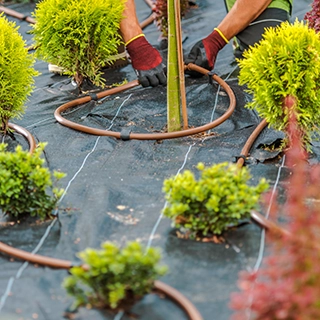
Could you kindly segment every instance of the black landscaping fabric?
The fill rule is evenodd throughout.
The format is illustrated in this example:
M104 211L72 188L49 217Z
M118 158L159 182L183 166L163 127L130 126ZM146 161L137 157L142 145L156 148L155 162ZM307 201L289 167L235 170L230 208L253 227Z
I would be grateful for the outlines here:
M160 280L180 291L196 306L205 320L228 320L232 313L228 306L230 293L237 290L238 271L252 269L257 261L261 244L261 229L249 221L236 229L232 229L224 235L226 242L221 244L207 243L178 239L171 225L171 221L161 215L165 202L162 186L164 180L186 169L196 171L195 167L198 162L203 162L207 165L234 160L239 154L248 137L261 120L255 112L244 108L245 103L251 99L237 83L237 69L230 44L219 53L215 71L232 87L237 99L236 112L225 122L205 135L160 141L119 140L109 137L99 137L76 131L61 125L54 118L54 110L64 103L78 98L77 91L71 80L64 76L53 75L48 72L48 64L39 60L34 67L42 73L36 80L36 87L27 104L27 109L22 119L11 121L28 129L39 142L49 142L44 153L49 170L60 170L68 174L59 184L67 191L59 206L58 218L55 223L29 220L8 224L7 218L2 218L0 228L0 240L15 247L52 257L75 261L77 252L89 247L99 248L101 243L108 240L122 245L131 240L139 240L144 246L151 245L161 249L163 261L169 268L169 273ZM0 320L22 319L60 320L72 301L60 284L69 273L65 271L31 265L1 254L0 259ZM166 87L146 88L138 87L105 99L68 110L64 115L67 119L97 128L118 131L128 128L133 132L150 133L165 130L166 120ZM228 97L222 88L208 83L205 78L191 79L187 77L186 81L189 121L189 126L199 126L207 123L223 114L229 105ZM271 145L282 138L283 134L266 128L254 144L247 163L252 175L250 183L255 184L264 176L268 179L272 188L277 182L277 190L281 195L289 173L287 168L283 167L278 178L282 160L278 153L264 150L262 145ZM190 11L182 22L185 52L187 52L195 42L210 32L225 15L225 8L222 0L202 0L197 2L199 7ZM188 318L179 307L164 297L149 294L132 309L132 314L146 320L183 320ZM133 319L128 315L115 314L81 308L74 319ZM106 76L109 84L137 79L130 64L120 69L107 71ZM311 1L295 0L292 17L302 19L310 7ZM28 45L32 45L29 23L9 17L10 21L15 21ZM153 23L144 30L147 38L155 46L159 46L159 32ZM136 0L136 5L140 22L152 12L143 0ZM8 4L10 8L25 14L33 12L34 4ZM315 143L309 163L318 163L320 153L319 144ZM23 138L17 137L15 144L27 145ZM164 58L167 51L162 51Z

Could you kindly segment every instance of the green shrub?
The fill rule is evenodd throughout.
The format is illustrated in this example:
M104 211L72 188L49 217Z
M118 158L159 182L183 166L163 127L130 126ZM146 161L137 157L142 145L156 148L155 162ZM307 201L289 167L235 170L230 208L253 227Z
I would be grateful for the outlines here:
M219 235L231 225L237 225L240 219L249 218L251 210L257 207L260 195L264 191L269 187L264 177L256 187L246 185L251 177L246 167L239 169L236 164L230 164L225 162L220 164L216 164L206 169L203 163L198 163L197 168L201 174L200 178L196 180L194 175L191 171L187 170L175 177L165 180L163 190L166 194L168 204L164 210L164 215L173 220L175 227L188 229L189 238L196 238L213 234Z
M53 187L50 171L44 165L44 160L40 157L45 144L40 143L38 148L32 154L27 151L22 150L21 146L17 146L15 152L6 151L6 144L0 144L0 208L3 213L15 217L20 217L26 215L37 216L43 219L49 216L56 205L64 190ZM53 173L56 180L61 179L65 174L58 172ZM52 195L47 194L47 191L51 191Z
M0 13L0 88L0 131L6 133L8 126L8 121L12 118L21 117L25 110L24 104L34 87L34 81L33 77L39 74L32 68L35 60L25 47L25 43L18 31L18 27L12 22L10 22Z
M75 298L73 307L77 308L84 305L90 305L97 308L109 308L114 309L119 307L123 308L128 307L134 302L152 290L156 278L165 274L168 269L164 266L157 265L160 259L160 254L156 249L151 248L145 253L141 245L137 242L129 242L127 246L120 250L117 246L109 242L106 242L101 245L101 250L88 249L78 254L86 266L90 268L86 270L80 266L71 268L71 275L64 280L63 285L69 294Z
M286 22L282 23L280 27L267 29L261 42L248 50L244 54L244 60L239 60L240 72L239 79L241 84L246 84L248 88L247 92L253 95L253 101L245 106L256 109L261 117L266 119L271 126L278 130L283 130L288 126L289 110L295 110L299 125L304 133L304 142L308 146L313 132L319 130L320 116L320 35L306 25L302 22L297 21L293 24ZM290 95L296 102L293 109L284 108L284 99Z
M85 77L96 85L103 86L104 80L101 76L101 68L115 61L111 57L118 53L119 44L124 43L119 33L120 23L123 17L124 5L124 0L72 0L68 1L62 0L44 0L37 4L35 12L33 14L37 23L33 26L34 39L37 47L36 54L38 57L50 63L58 65L66 70L66 74L74 77L76 82L80 87Z

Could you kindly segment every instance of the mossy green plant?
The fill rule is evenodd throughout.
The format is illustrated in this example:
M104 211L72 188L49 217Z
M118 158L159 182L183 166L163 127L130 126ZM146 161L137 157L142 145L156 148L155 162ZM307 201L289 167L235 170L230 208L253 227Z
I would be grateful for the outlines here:
M33 153L23 150L21 146L17 146L14 152L6 151L6 144L0 144L0 209L3 213L15 218L19 218L30 215L39 217L40 219L44 219L50 216L57 203L64 191L54 186L65 174L57 171L53 172L54 182L48 168L44 166L44 160L41 155L46 143L40 143Z
M139 242L129 242L124 248L120 248L116 245L110 242L106 242L101 245L101 250L91 249L86 249L78 254L86 267L78 266L70 269L71 276L64 279L63 286L69 295L75 298L72 309L76 309L81 306L90 306L95 308L118 309L123 309L130 308L132 304L151 291L154 285L155 280L166 273L168 267L159 265L161 256L158 250L151 247L146 251Z
M249 108L256 109L260 116L266 120L270 126L277 130L285 130L291 111L296 114L298 125L304 133L304 143L309 149L312 133L319 132L320 114L320 35L303 22L296 21L292 24L285 22L275 28L267 29L261 41L243 53L244 59L238 60L240 68L239 83L247 86L247 92L253 95L253 100L245 106ZM284 108L285 102L288 97L291 102L291 108Z
M35 11L33 14L36 22L33 26L33 31L36 49L36 54L40 59L59 66L63 68L65 73L73 77L80 87L85 78L90 80L93 84L103 87L105 82L102 76L101 68L111 64L115 61L114 55L118 53L119 46L124 43L119 32L125 4L125 0L43 0L37 4Z
M35 60L34 56L28 53L28 51L25 46L25 42L19 33L18 28L14 22L10 22L0 13L0 89L0 131L6 133L8 129L8 123L11 118L20 118L24 113L26 108L25 103L28 97L34 88L34 76L38 75L38 73L33 67Z
M191 239L200 239L205 236L216 235L220 235L231 226L237 226L240 220L250 217L250 211L258 207L260 195L268 188L268 183L263 177L256 186L249 186L248 183L251 177L249 170L245 167L240 169L236 164L232 164L227 162L223 162L206 168L203 163L198 163L197 168L200 172L200 176L198 181L192 171L186 169L183 173L165 180L163 190L166 195L167 205L163 211L164 215L172 220L175 227L179 229L183 228Z

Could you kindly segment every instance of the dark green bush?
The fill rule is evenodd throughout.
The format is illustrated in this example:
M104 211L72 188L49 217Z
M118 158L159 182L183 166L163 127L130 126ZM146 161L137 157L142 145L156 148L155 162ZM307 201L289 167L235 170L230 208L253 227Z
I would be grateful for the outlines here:
M89 266L89 270L79 267L73 267L70 271L72 275L65 279L63 285L69 294L75 298L74 308L86 305L90 305L97 308L109 308L114 309L119 307L123 308L130 307L133 302L139 299L152 290L155 280L166 273L167 268L164 266L159 266L160 254L156 249L150 248L146 253L138 242L129 242L127 246L120 250L117 246L109 242L106 242L101 245L102 250L88 249L78 254L86 266Z
M76 82L80 86L85 78L91 80L95 85L104 86L104 80L101 76L101 68L115 61L111 57L117 54L119 46L123 42L119 33L120 23L123 17L124 5L124 0L114 0L110 1L100 0L44 0L37 4L34 16L36 23L33 27L34 40L37 47L36 54L38 57L48 62L59 66L66 70L65 73L74 77Z
M212 234L219 235L231 225L237 225L240 219L249 218L251 210L257 207L261 193L267 189L268 185L265 179L261 179L257 186L248 186L247 183L251 177L247 168L245 167L241 169L235 164L225 162L206 168L203 163L199 163L197 167L201 174L200 178L196 180L194 175L191 171L187 170L175 177L165 180L163 190L166 194L168 204L164 210L164 215L173 220L176 228L182 228L187 229L190 238L196 238Z
M15 217L21 217L26 215L37 216L43 219L49 216L56 205L64 190L53 187L50 171L44 165L44 159L40 158L44 145L42 142L37 149L32 154L27 151L22 150L21 146L18 146L14 152L6 151L6 144L0 144L0 208L3 213ZM61 179L65 174L58 172L53 173L56 180ZM46 192L51 191L51 195Z
M270 28L265 32L263 40L258 44L248 50L244 54L244 59L239 61L240 71L239 79L241 84L246 84L248 88L247 92L253 95L253 101L245 106L257 110L260 116L265 119L272 127L278 130L285 130L291 111L295 112L299 126L304 133L304 141L307 147L311 140L311 134L315 132L319 132L320 114L320 35L303 23L296 21L293 25L288 22L282 23L278 28ZM284 108L284 101L289 95L295 103L294 108Z
M18 31L18 27L13 22L9 22L0 12L0 97L0 131L5 133L8 129L8 121L12 118L19 118L25 111L25 106L24 104L28 96L32 92L34 81L33 77L38 74L33 68L35 60L25 47L25 43Z

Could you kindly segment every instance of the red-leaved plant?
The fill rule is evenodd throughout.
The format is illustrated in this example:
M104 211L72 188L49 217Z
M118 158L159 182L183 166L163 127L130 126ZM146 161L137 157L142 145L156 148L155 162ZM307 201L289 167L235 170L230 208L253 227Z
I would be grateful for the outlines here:
M251 319L260 320L313 320L320 319L320 208L319 204L320 198L320 165L310 167L306 160L307 156L303 148L301 137L301 132L298 127L295 113L290 110L291 115L288 128L288 135L290 142L290 148L286 154L288 166L292 171L287 190L287 199L284 205L277 204L270 210L273 215L280 210L282 214L286 214L288 222L284 225L287 232L280 235L268 231L268 237L270 241L270 249L271 255L265 258L262 268L256 272L241 272L239 276L239 286L242 292L232 293L230 307L237 312L232 316L233 320ZM290 99L285 102L290 103Z
M310 27L314 29L318 33L320 30L320 0L314 0L312 4L312 9L308 12L305 15L304 19L308 21Z
M167 0L157 0L155 3L155 8L154 10L156 14L156 19L155 21L158 28L161 33L162 38L167 38L168 36L168 9ZM189 1L187 0L180 0L180 3L181 17L185 16L186 13L190 6L189 5Z

